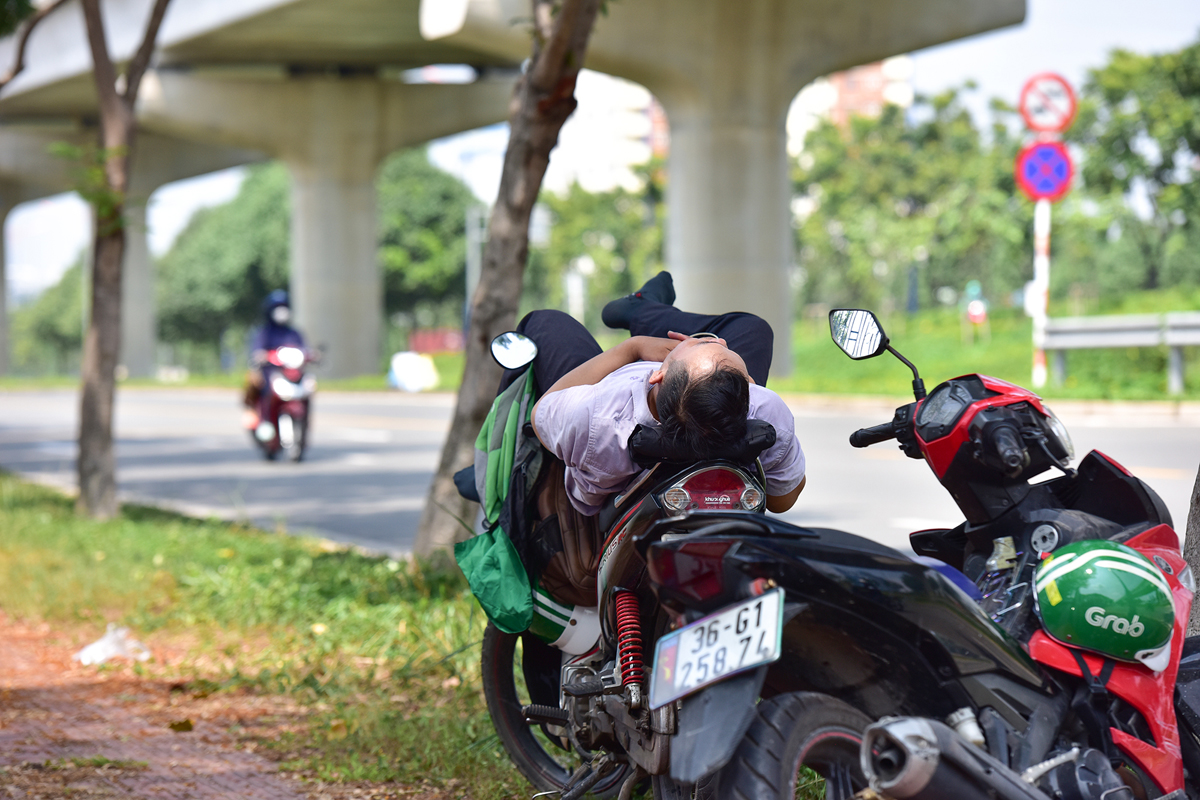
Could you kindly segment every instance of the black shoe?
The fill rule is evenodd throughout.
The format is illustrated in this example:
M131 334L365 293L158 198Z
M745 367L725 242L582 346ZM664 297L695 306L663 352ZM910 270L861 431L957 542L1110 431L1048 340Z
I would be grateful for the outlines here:
M671 275L666 271L661 271L649 280L636 292L608 303L602 310L602 320L606 326L616 329L629 329L633 316L644 302L648 300L672 306L676 298Z

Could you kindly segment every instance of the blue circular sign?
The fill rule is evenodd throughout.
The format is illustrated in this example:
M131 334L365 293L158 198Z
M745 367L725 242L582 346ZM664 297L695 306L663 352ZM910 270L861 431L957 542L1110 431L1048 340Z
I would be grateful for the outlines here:
M1017 157L1015 165L1015 178L1021 189L1033 200L1047 199L1052 201L1060 199L1069 190L1073 174L1073 165L1065 146L1059 142L1039 142L1023 148Z

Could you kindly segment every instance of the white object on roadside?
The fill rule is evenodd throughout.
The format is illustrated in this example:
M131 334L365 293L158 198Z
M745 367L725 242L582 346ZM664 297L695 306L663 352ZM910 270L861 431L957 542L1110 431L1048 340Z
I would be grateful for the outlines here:
M387 377L389 385L398 389L409 392L417 392L432 389L437 386L439 378L433 359L427 355L409 351L394 353L390 363L390 369Z
M129 637L130 629L125 627L118 627L113 623L108 623L106 634L98 640L86 646L72 657L84 665L101 664L114 657L123 656L140 661L147 661L151 656L150 651L140 642Z

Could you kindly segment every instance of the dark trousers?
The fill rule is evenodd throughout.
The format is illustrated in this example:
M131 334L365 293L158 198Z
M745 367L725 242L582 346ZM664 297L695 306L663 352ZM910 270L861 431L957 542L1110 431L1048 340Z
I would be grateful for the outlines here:
M742 311L718 315L705 315L682 311L674 307L647 300L631 320L631 334L665 338L670 331L689 334L705 331L714 333L727 341L728 347L742 357L753 380L760 386L767 382L773 347L773 334L769 324L757 316ZM539 347L533 365L537 394L542 393L571 370L604 351L583 325L569 315L557 310L538 310L530 313L520 321L516 330L532 339ZM506 370L501 383L502 390L525 371L521 370Z

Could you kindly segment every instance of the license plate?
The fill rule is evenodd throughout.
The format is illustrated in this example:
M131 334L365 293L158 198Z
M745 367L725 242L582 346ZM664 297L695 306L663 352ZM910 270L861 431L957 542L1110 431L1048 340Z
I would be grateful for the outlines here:
M650 707L654 709L731 675L779 659L781 651L783 589L777 589L763 595L712 614L661 637L656 646L650 693Z

